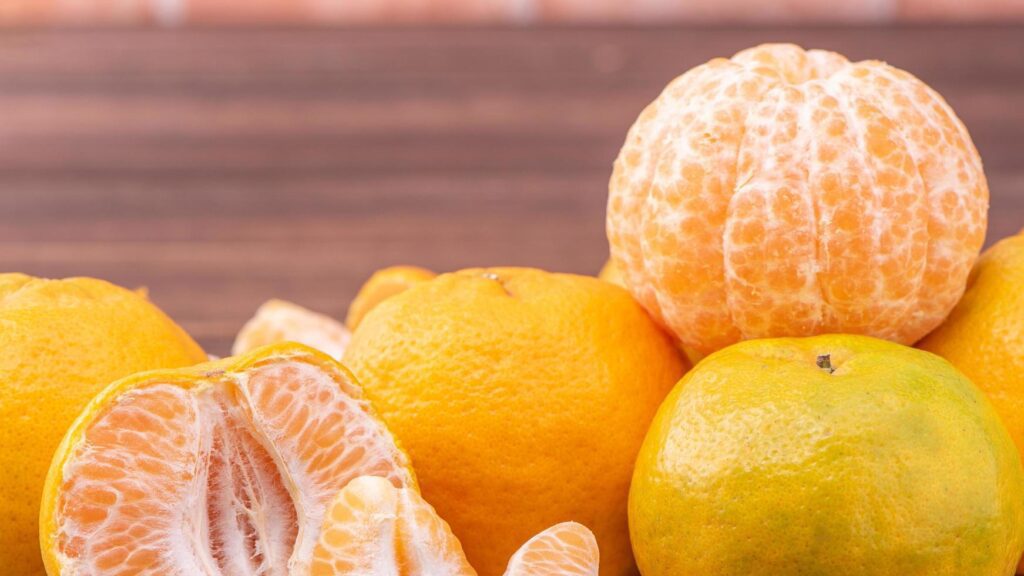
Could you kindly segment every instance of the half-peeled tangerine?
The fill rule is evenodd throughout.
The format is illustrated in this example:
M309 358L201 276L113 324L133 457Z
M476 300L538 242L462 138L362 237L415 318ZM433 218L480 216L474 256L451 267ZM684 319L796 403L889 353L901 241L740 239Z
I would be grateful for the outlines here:
M99 394L72 425L55 455L44 490L39 531L46 570L53 576L124 575L193 576L200 574L238 574L264 576L307 575L328 503L354 478L365 475L378 476L397 487L416 486L409 461L367 403L351 373L325 355L296 343L262 347L247 355L182 369L141 373L116 382Z

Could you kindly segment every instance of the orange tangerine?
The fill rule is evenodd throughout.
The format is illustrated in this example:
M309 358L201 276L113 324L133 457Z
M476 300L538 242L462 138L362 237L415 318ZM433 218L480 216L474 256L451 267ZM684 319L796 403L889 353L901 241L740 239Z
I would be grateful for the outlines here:
M434 272L414 266L393 266L379 270L372 275L360 289L350 306L346 320L346 324L349 329L354 331L366 314L384 300L404 291L415 284L432 279L436 276Z
M609 187L607 230L613 259L621 265L630 290L649 312L687 347L706 354L743 339L835 333L866 334L906 344L915 342L939 324L958 301L985 235L989 194L980 158L966 129L940 95L911 74L878 61L850 62L840 54L785 44L768 44L745 50L728 59L716 58L675 78L636 120L616 161Z
M205 360L204 352L181 328L144 297L144 292L131 291L98 279L84 278L53 280L34 278L20 274L0 274L0 445L4 445L0 458L0 543L0 573L21 576L36 576L44 573L38 542L38 517L42 490L51 458L65 432L91 398L111 382L137 371L185 366Z
M307 574L328 503L351 479L365 475L381 476L398 487L416 485L408 460L373 413L351 374L326 355L301 345L289 343L261 348L247 355L182 369L143 372L111 384L88 405L67 433L51 464L40 515L40 540L47 572L53 576L132 575L190 576L213 573L274 575Z
M425 496L451 526L475 569L483 576L500 576L517 548L536 533L559 522L578 521L590 527L601 547L602 574L621 576L635 571L628 535L626 502L635 456L657 406L688 367L670 341L623 288L593 278L518 268L469 269L421 282L379 304L355 330L344 360L362 382L369 398L412 457Z

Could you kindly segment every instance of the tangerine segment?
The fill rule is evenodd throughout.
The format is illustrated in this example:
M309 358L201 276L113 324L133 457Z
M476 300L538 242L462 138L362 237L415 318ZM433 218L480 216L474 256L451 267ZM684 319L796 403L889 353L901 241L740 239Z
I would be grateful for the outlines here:
M729 59L714 59L678 77L642 112L628 134L609 183L608 234L613 259L622 266L627 285L640 303L685 346L706 354L743 339L828 333L859 333L911 344L940 323L963 292L967 275L985 236L988 190L979 157L964 126L940 96L912 75L877 61L851 63L839 54L771 43L746 50Z
M205 575L285 576L308 573L310 559L328 503L341 487L357 476L376 475L397 486L416 485L407 458L371 411L350 373L324 355L296 343L262 348L249 355L178 370L142 373L112 384L91 403L68 432L53 461L44 493L40 537L48 572L54 576Z
M505 576L597 576L599 565L599 548L593 533L583 525L573 522L564 522L547 529L532 538L521 547L510 560Z
M330 317L283 300L272 299L261 305L254 316L243 327L237 335L231 353L237 355L247 353L261 346L287 341L297 342L315 348L336 359L340 358L348 344L351 336L349 331L344 325Z
M311 576L477 576L466 560L461 545L447 524L414 488L397 488L391 483L379 477L368 476L355 479L341 490L328 509L313 557Z

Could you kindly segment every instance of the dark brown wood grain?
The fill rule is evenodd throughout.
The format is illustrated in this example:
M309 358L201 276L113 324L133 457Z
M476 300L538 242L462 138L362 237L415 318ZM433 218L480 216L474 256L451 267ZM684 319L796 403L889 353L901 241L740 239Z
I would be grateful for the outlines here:
M225 353L236 330L262 300L279 296L340 317L364 277L385 264L412 263L440 270L491 264L527 265L594 274L606 257L603 216L610 165L632 120L670 78L701 62L760 42L785 40L842 51L854 58L880 58L914 72L944 94L968 126L984 158L992 194L990 242L1024 226L1024 27L922 28L425 30L149 31L33 31L0 34L0 269L49 276L92 275L130 286L141 285L213 353Z

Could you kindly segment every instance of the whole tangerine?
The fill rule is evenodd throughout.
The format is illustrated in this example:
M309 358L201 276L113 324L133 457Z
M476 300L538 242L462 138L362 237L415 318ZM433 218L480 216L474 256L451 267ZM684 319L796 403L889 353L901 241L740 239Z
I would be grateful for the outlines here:
M845 576L1011 576L1024 549L1024 468L1008 433L984 395L960 372L935 354L864 336L825 335L808 338L764 339L739 343L708 356L675 387L658 411L639 454L629 500L630 531L638 565L643 576L760 576L841 574Z
M684 372L686 364L669 339L624 289L594 278L529 269L495 268L460 271L415 284L373 307L355 331L343 359L361 381L367 396L410 455L425 498L450 525L480 576L501 576L511 555L530 537L556 523L574 521L589 527L598 539L602 575L619 576L635 573L626 523L626 500L635 457L650 420L664 396Z
M201 349L184 331L139 292L133 292L98 279L78 278L59 280L40 279L21 274L0 274L0 429L0 445L6 447L0 455L0 536L0 573L33 576L44 574L38 536L38 518L44 483L50 461L68 427L96 393L115 380L141 370L186 366L206 359Z

